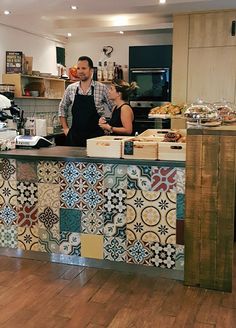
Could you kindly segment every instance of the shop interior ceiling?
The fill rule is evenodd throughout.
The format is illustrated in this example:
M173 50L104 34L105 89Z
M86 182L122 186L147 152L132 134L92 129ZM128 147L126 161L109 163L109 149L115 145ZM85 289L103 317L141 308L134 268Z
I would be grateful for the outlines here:
M213 10L232 9L236 9L236 0L166 0L166 4L160 4L158 0L0 0L0 26L3 25L17 29L53 40L64 43L68 42L71 37L75 39L82 36L88 37L90 35L108 36L121 31L127 34L138 33L155 33L156 30L162 30L171 29L173 25L173 14ZM3 10L8 10L12 13L6 16ZM75 11L71 9L71 5L78 7ZM70 37L67 36L70 32Z

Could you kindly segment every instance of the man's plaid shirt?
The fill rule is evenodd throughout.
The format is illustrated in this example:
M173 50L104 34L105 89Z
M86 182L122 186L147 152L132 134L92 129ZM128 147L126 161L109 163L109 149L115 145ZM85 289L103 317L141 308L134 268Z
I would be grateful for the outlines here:
M114 104L113 103L108 97L108 89L105 85L101 83L96 81L92 81L91 84L90 88L87 94L87 95L91 95L92 93L92 85L94 88L94 98L95 104L97 111L100 116L104 116L105 112L107 112L107 107L109 112L110 111L111 111ZM78 90L79 94L83 94L83 92L80 87L80 81L79 81L69 85L65 91L64 95L59 105L59 110L58 114L59 116L68 117L68 113L74 101L75 96L77 88L78 88Z

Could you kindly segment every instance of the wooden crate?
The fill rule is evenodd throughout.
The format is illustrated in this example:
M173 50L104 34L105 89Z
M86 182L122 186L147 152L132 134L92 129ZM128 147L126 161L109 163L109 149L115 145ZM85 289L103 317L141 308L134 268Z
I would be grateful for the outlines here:
M122 158L129 159L151 159L156 160L158 156L158 138L137 137L133 137L122 141Z
M122 148L122 140L127 139L130 137L120 136L100 136L102 137L92 138L87 140L87 156L94 157L100 157L117 158L121 158Z
M170 142L159 142L158 145L158 160L170 160L185 161L186 159L186 143Z
M148 129L146 130L140 134L139 133L139 137L147 137L158 138L159 141L162 141L166 133L173 131L169 129Z

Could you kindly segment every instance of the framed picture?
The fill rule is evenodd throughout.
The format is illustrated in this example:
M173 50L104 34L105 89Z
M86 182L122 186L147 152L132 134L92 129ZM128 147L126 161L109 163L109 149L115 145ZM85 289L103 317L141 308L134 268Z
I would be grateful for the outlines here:
M22 73L23 65L23 53L20 51L6 51L6 73Z

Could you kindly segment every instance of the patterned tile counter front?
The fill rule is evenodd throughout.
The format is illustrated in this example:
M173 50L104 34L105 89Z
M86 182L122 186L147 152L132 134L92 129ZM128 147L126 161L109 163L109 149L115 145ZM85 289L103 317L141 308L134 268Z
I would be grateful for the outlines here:
M110 163L90 160L30 160L3 158L0 161L0 246L7 248L19 248L25 250L72 255L81 257L123 262L155 267L183 270L184 264L184 242L183 238L185 193L185 167L172 166L156 161L146 165L143 163L135 165L126 161L117 163L111 160Z

